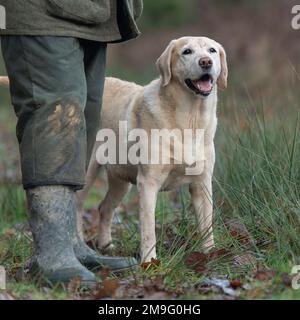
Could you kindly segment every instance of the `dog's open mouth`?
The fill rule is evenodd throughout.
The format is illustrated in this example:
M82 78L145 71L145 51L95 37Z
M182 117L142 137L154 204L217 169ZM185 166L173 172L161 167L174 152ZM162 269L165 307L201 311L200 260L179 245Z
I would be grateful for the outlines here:
M201 78L197 80L193 80L189 79L185 80L185 82L189 89L190 89L197 94L201 94L203 96L207 96L211 93L213 86L213 79L211 75L207 74L206 74L201 77Z

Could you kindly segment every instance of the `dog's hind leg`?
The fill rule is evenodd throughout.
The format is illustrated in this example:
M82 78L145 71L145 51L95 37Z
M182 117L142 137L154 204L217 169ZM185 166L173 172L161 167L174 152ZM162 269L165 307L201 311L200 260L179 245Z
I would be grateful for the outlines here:
M86 176L86 183L83 189L78 191L77 194L77 224L78 232L80 236L82 239L84 238L83 233L83 220L84 206L84 202L87 196L89 191L96 179L98 175L101 168L101 165L97 162L95 154L96 150L96 148L94 148L89 165Z
M99 224L99 229L98 246L100 250L108 249L111 245L112 239L111 234L111 230L114 213L114 211L120 203L123 198L130 188L130 183L112 176L108 173L108 184L109 188L106 195L104 199L99 206L100 219Z

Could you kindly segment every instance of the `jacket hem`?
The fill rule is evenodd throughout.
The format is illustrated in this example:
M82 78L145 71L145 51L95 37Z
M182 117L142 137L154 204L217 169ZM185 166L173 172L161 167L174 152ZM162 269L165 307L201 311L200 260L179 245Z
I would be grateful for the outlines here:
M114 43L126 41L138 37L140 34L140 32L124 34L121 35L117 33L113 35L106 35L108 36L103 35L99 36L94 33L90 33L74 31L70 30L53 31L46 29L34 29L30 30L10 29L0 30L0 35L9 35L32 36L50 36L67 37L71 37L100 42L107 43Z

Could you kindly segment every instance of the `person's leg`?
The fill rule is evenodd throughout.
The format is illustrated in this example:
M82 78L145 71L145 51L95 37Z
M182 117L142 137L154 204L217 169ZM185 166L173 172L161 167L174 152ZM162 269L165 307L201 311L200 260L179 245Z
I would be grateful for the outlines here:
M75 196L75 190L83 187L85 181L87 144L86 124L84 109L90 110L88 118L93 120L93 126L89 125L88 136L94 140L99 124L102 93L103 89L105 62L105 48L102 44L93 59L93 54L87 55L80 40L66 37L29 37L7 36L2 39L2 49L10 82L11 98L18 118L17 129L17 134L20 145L20 149L23 184L26 191L29 206L30 222L34 234L36 251L35 259L40 270L44 270L48 277L57 279L61 275L62 279L66 279L66 273L59 269L55 259L60 258L53 251L42 250L38 243L46 244L50 233L45 234L38 231L44 228L35 228L34 224L45 224L45 230L50 222L52 216L60 216L53 212L57 208L52 204L60 202L62 210L66 208L63 202L72 203L65 212L59 215L65 219L57 220L57 224L61 223L65 230L69 235L70 245L72 252L69 256L76 254L76 258L89 267L101 267L105 265L113 269L127 268L136 263L135 260L115 257L110 259L98 256L81 241L77 240L77 231L71 228L76 223ZM66 244L61 240L62 236L58 232L52 235L53 250L64 252ZM35 207L39 209L39 213L30 207L32 196L35 200ZM87 82L93 83L93 91L87 92ZM66 198L56 198L55 194L63 193ZM49 264L49 256L53 258L53 265ZM54 273L53 278L49 272L49 267ZM78 263L77 269L84 268ZM48 228L54 232L57 228ZM48 203L44 195L48 195ZM82 278L88 278L86 273Z
M87 92L87 97L86 106L84 111L86 123L87 133L87 168L90 161L90 159L95 142L96 136L100 126L101 109L102 105L102 99L105 79L106 67L106 58L107 44L93 41L82 40L81 41L84 52L84 65L86 78Z
M96 137L100 124L102 101L106 68L106 57L107 45L108 44L85 40L80 40L82 44L85 56L84 55L84 60L87 88L87 99L85 111L85 115L87 131L87 174L89 174L92 152L95 144ZM87 184L91 185L96 177L92 177L86 176L86 184L84 189L77 192L77 216L78 232L82 240L84 239L83 230L83 208L84 202L80 199L87 198L84 195L87 189L86 186Z
M20 146L20 150L23 184L26 191L29 213L29 219L34 239L35 253L32 262L32 271L45 277L52 282L64 282L78 276L87 281L95 280L94 275L81 265L75 255L71 238L71 219L73 215L72 208L75 193L74 188L81 188L84 183L86 159L86 134L84 112L86 100L86 85L82 49L77 39L60 37L40 37L6 36L1 38L2 50L10 82L11 98L18 118L17 129L17 135Z

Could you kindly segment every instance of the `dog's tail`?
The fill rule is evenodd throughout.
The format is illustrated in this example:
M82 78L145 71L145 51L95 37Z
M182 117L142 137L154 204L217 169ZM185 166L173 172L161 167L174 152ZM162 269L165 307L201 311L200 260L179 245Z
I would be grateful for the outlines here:
M0 84L1 86L5 86L8 87L9 85L9 78L6 76L0 76Z

